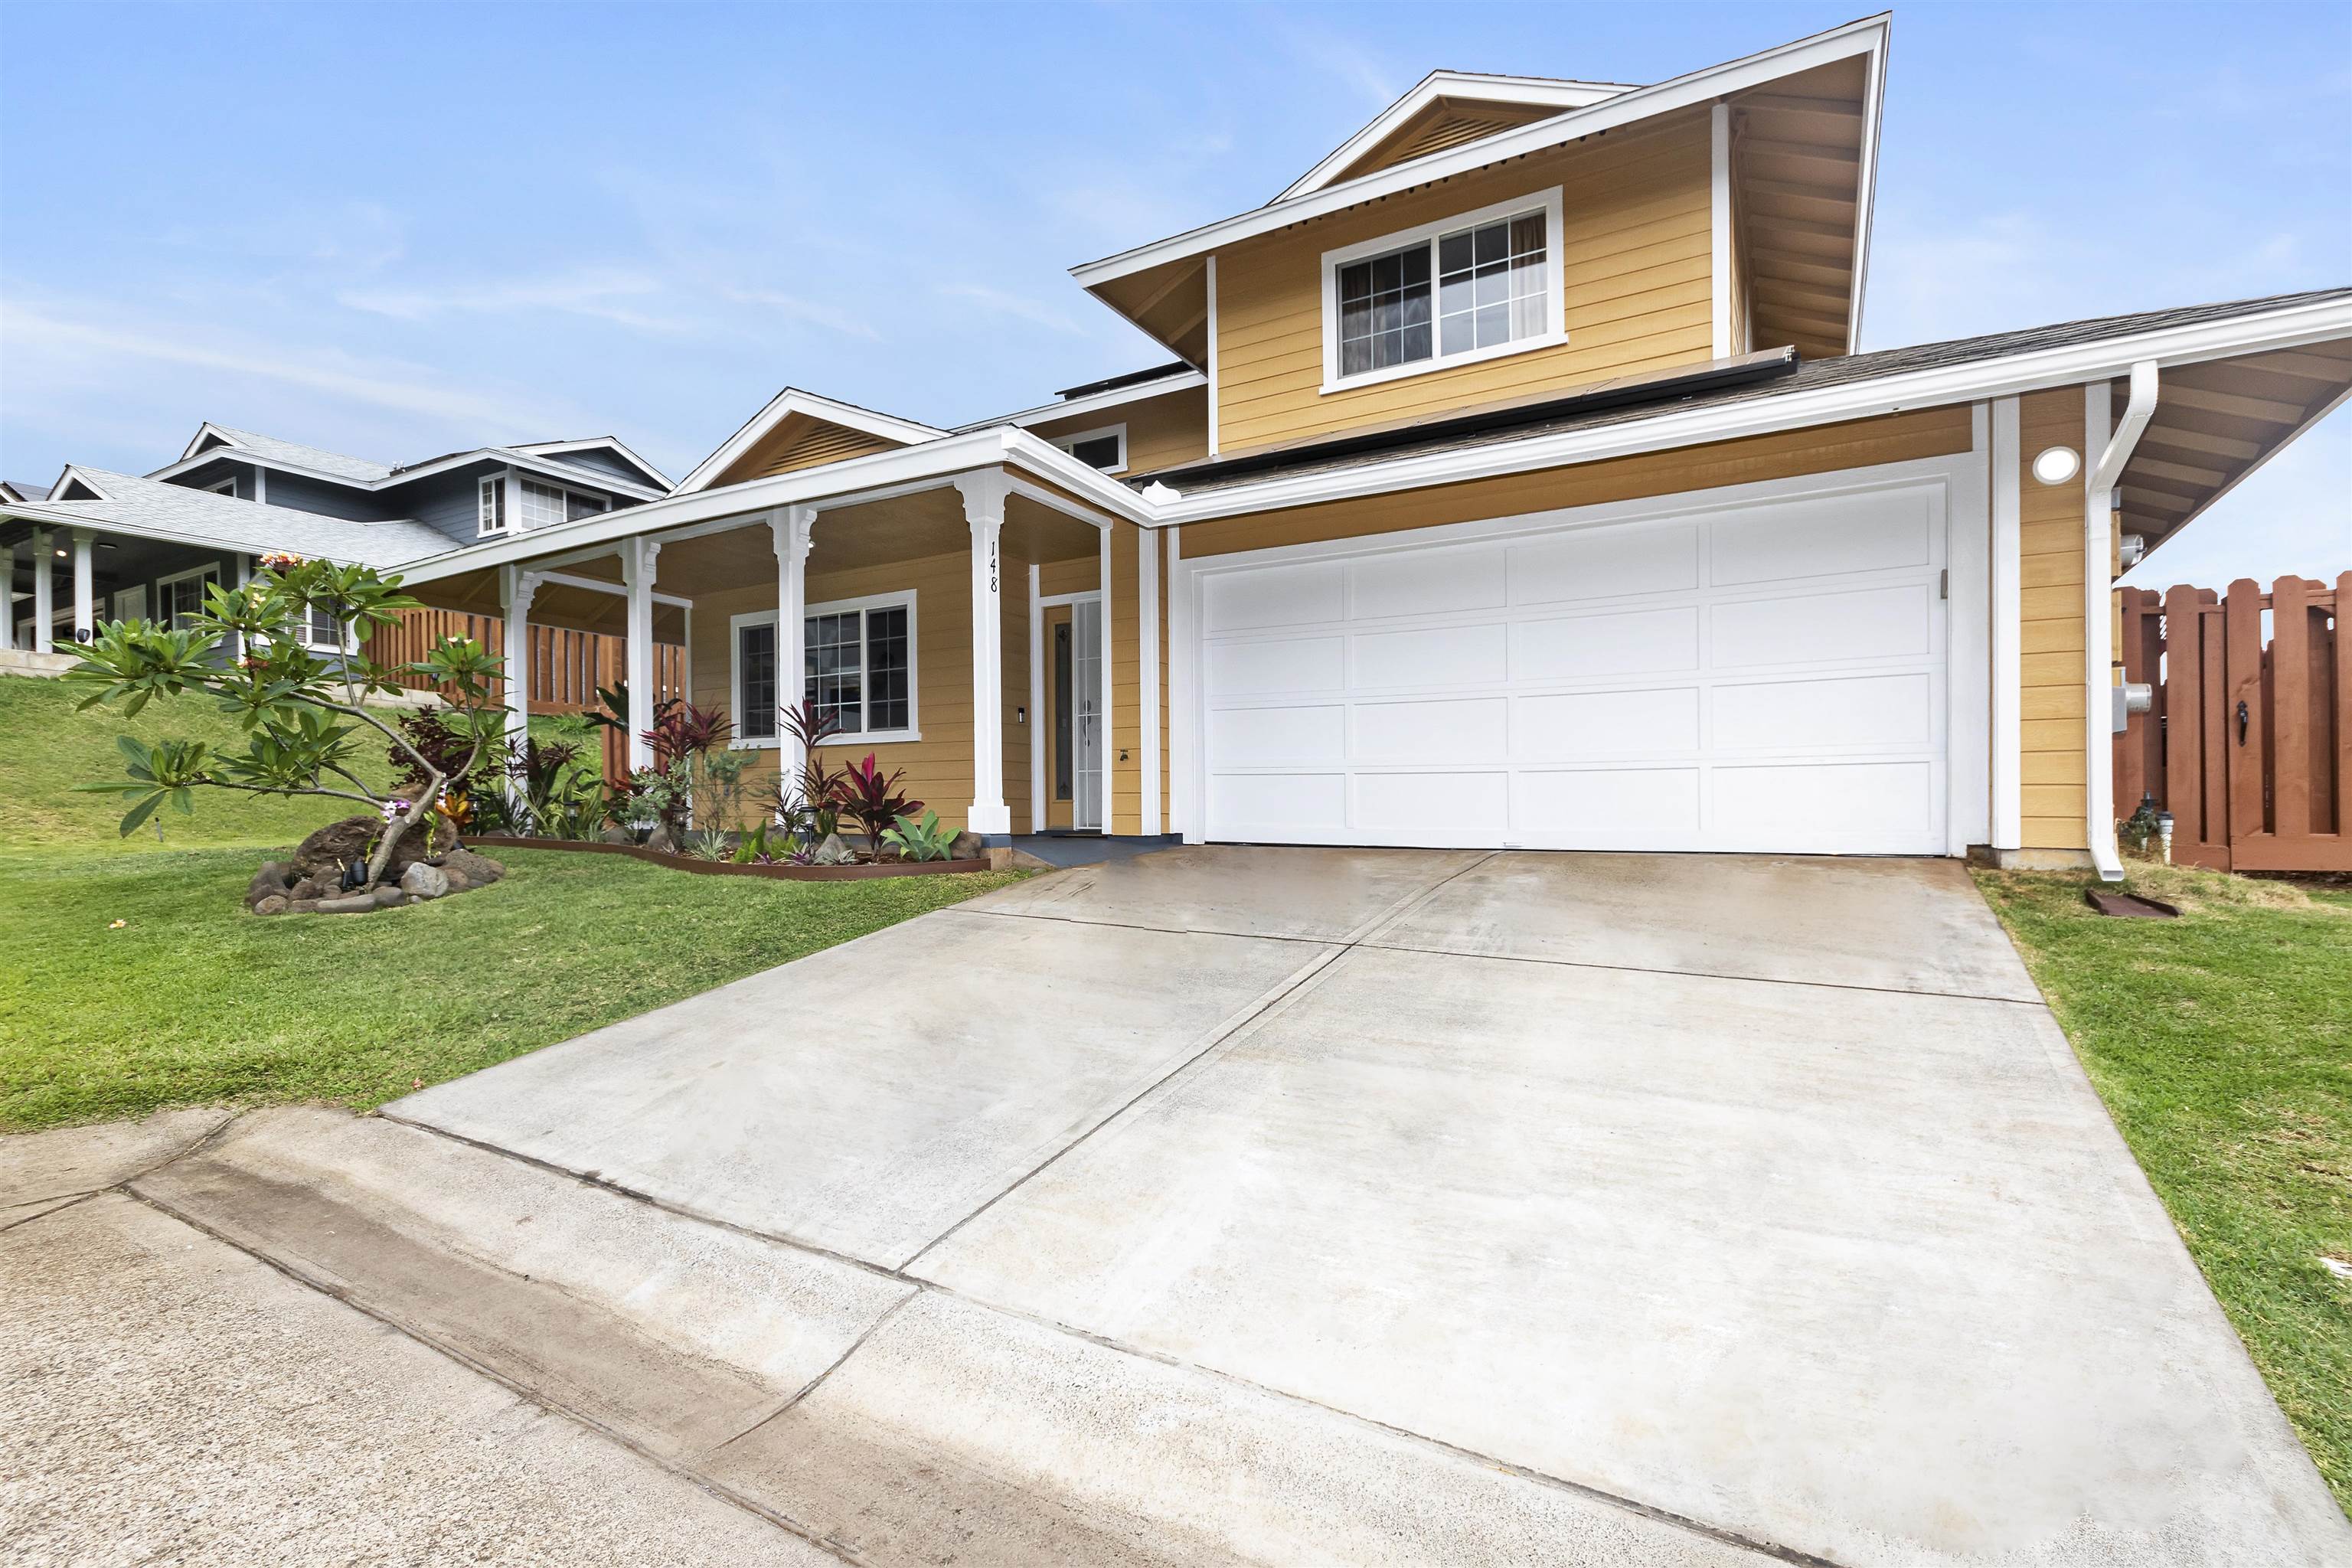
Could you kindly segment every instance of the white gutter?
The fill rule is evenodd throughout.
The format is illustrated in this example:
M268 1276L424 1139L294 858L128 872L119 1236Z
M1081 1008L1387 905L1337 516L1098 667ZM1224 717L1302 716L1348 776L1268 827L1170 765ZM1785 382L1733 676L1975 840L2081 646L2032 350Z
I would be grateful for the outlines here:
M1011 425L1024 427L1114 408L1208 385L1209 378L1202 372L1187 368L1150 382L1033 407L954 427L954 433L961 434L1002 425Z
M2129 397L2122 419L2110 437L2107 432L2112 394L2105 378L2086 386L2086 444L2103 442L2103 448L2086 476L2084 541L2086 806L2086 843L2102 880L2119 881L2125 876L2116 842L2113 794L2113 741L2114 686L2111 612L2113 587L2113 491L2155 411L2158 396L2158 365L2154 360L2143 360L2131 366Z

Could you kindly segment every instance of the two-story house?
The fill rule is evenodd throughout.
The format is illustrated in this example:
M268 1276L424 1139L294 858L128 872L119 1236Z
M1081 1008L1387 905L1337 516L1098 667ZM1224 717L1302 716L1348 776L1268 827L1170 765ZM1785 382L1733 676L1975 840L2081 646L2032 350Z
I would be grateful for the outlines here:
M142 617L173 621L202 605L205 584L243 583L260 555L282 552L389 568L479 542L608 513L666 496L667 478L612 437L475 448L395 467L205 422L173 462L143 476L70 464L51 486L9 485L0 494L0 543L11 584L6 646L45 653L89 637L97 620ZM339 627L313 627L315 645L331 648L343 639Z
M1965 855L2115 870L2113 580L2125 560L2160 544L2352 392L2352 289L2045 326L1861 354L1888 21L1880 16L1650 86L1435 72L1263 205L1072 268L1078 285L1163 345L1176 362L976 426L950 430L790 388L756 414L665 499L474 542L404 568L412 590L446 607L569 626L622 601L632 630L651 626L665 594L690 605L695 695L730 710L745 743L790 761L777 706L810 700L949 819L992 838L1045 828L1286 843Z

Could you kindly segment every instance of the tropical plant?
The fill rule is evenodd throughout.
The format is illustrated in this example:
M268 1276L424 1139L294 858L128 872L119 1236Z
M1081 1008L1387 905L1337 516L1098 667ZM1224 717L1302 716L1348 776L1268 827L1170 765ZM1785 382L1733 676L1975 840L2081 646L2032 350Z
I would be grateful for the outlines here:
M202 787L263 795L313 795L353 801L385 818L365 867L365 887L379 884L409 828L433 820L451 780L468 776L506 721L491 696L502 663L473 640L444 637L418 662L389 668L365 658L364 640L419 603L373 569L268 555L252 582L236 587L208 584L204 605L174 627L142 619L103 622L66 679L95 689L79 708L110 707L131 718L156 699L206 695L245 731L246 752L215 753L201 742L165 740L150 746L129 735L119 738L130 781L80 786L117 794L131 804L119 828L127 837L168 802L180 815L192 815L194 792ZM417 677L446 693L449 703L436 717L467 742L460 753L428 752L364 704L368 694L400 690L402 675ZM381 791L358 773L360 736L372 730L413 768L414 782ZM307 646L314 612L352 628L362 651L324 659Z
M817 747L839 727L836 714L821 712L812 704L805 702L778 710L784 726L793 737L802 763L796 776L782 774L767 812L796 851L805 856L838 829L840 773L820 757Z
M919 823L907 815L898 816L894 826L884 831L882 840L898 847L904 858L915 861L944 860L950 858L950 847L956 836L955 830L942 827L936 811L927 811Z
M841 813L856 821L867 837L869 849L878 854L882 833L903 818L923 809L923 802L907 797L898 788L905 770L894 770L886 775L877 767L875 753L870 752L859 763L844 768L835 781L834 796Z

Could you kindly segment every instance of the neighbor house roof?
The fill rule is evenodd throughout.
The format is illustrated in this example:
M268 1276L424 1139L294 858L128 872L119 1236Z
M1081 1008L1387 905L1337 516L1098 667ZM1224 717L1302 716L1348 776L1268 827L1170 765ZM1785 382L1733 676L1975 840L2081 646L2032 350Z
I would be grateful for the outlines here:
M26 482L0 480L0 500L25 501L39 501L48 495L48 486Z
M69 465L51 493L76 497L0 507L0 513L55 526L85 523L105 531L252 553L285 552L384 568L448 550L450 541L441 532L415 521L358 521L255 502L143 477Z
M183 454L182 464L194 458L221 455L225 447L260 458L364 483L373 483L389 477L394 470L391 466L252 432L205 423ZM207 444L208 437L220 438Z

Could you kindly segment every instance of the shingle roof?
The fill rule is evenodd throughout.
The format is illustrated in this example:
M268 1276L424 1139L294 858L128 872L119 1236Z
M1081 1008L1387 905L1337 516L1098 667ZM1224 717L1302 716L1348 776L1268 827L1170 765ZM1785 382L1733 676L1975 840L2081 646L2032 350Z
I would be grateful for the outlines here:
M358 521L263 504L142 477L77 466L71 471L110 498L104 500L47 500L39 503L42 513L85 518L102 528L110 524L131 532L221 544L257 553L286 552L383 568L448 551L452 541L436 530L415 521Z
M236 447L253 454L321 472L362 482L373 482L387 478L395 470L390 466L262 435L215 425L213 428L230 437Z
M2074 321L1809 362L1790 373L1763 380L1630 405L1575 407L1581 394L1520 405L1469 433L1405 427L1372 452L1350 437L1301 444L1282 454L1243 454L1139 477L1129 482L1137 489L1162 482L1189 496L1240 485L1433 453L1463 449L1637 421L1670 412L1747 403L1910 372L2009 357L2054 348L2351 297L2352 288L2339 288ZM1348 441L1344 453L1321 449Z
M13 493L16 499L26 501L36 501L45 499L48 493L48 485L19 481L9 481L0 480L0 488L5 488Z

